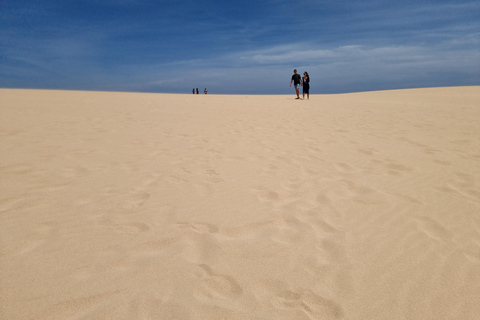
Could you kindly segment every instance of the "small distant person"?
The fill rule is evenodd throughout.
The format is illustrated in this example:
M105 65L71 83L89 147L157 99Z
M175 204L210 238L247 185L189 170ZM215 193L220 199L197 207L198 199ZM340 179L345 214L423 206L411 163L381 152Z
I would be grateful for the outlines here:
M303 99L305 99L305 94L307 94L307 99L309 99L309 85L310 79L308 74L305 70L304 75L303 79L302 77L303 94Z
M192 91L193 94L195 94L195 88L193 88Z
M295 69L290 82L290 88L292 84L293 81L296 92L297 98L295 99L300 99L299 94L299 90L301 83L301 77L298 73L297 75L297 70Z
M204 89L204 94L207 94L207 88Z
M199 94L199 90L200 89L196 88L196 94Z

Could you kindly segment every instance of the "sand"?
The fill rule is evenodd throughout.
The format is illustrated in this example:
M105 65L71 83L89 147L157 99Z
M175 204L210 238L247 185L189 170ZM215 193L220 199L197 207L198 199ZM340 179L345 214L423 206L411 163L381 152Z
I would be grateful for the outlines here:
M309 100L295 100L294 94L281 96L190 95L26 90L0 89L0 244L0 319L310 319L479 319L480 305L480 87L455 87L371 92L335 95L312 95Z

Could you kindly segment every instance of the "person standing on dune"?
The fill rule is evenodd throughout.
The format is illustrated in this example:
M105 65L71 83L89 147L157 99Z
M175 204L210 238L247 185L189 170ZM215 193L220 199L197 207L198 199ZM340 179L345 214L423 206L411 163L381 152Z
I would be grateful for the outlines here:
M296 92L297 98L295 99L300 99L299 94L299 90L301 82L301 77L298 73L297 75L297 70L295 69L290 82L290 88L292 84L293 81Z
M307 99L309 99L309 97L310 79L308 74L305 70L304 75L303 79L302 77L303 95L303 99L305 99L305 92L307 95Z

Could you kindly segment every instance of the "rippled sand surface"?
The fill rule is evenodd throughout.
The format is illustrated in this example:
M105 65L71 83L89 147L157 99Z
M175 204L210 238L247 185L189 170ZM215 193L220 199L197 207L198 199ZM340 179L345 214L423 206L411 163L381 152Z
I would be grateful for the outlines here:
M0 90L0 318L5 319L452 319L474 320L480 311L480 86L386 91L335 95L312 95L309 100L294 100L295 96L258 96L184 95L23 90Z

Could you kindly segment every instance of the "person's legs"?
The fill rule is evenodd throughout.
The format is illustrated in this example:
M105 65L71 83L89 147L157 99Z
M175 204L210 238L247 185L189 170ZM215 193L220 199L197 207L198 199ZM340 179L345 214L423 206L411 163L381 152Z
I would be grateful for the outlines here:
M299 85L295 85L296 95L297 95L297 99L299 99Z

